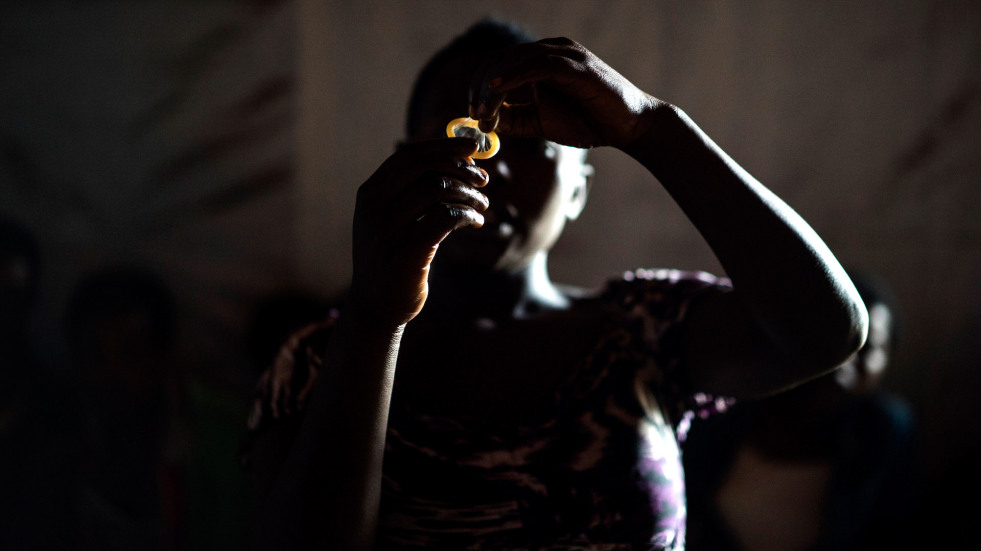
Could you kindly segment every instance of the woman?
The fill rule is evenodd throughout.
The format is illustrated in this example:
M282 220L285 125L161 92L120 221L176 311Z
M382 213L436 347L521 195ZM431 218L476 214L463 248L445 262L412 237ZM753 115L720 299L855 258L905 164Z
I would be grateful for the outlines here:
M801 218L721 151L676 107L644 93L578 43L563 38L535 42L508 25L487 21L477 24L435 56L419 76L410 106L407 141L359 188L354 225L354 274L341 316L296 335L261 381L251 459L260 491L259 542L272 548L510 548L683 549L685 511L679 445L692 406L709 395L736 397L770 394L833 369L861 346L868 316L849 280L832 254ZM591 170L584 162L584 148L618 147L646 167L673 196L714 250L733 283L704 274L641 270L594 292L561 286L549 280L546 255L566 224L583 209ZM466 113L502 136L499 155L471 164L475 140L442 137L447 122Z

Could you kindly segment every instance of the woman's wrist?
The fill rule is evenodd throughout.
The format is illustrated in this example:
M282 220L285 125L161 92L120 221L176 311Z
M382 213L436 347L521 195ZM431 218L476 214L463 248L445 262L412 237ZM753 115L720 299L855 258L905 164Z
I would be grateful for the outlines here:
M657 156L663 152L668 141L668 137L686 117L678 107L674 105L652 97L650 108L640 115L638 125L640 129L635 140L620 149L649 168L654 162Z
M355 331L375 336L380 336L401 334L405 326L414 316L408 313L412 306L400 308L395 307L395 302L389 297L381 295L367 286L360 285L356 281L351 287L348 297L345 303L345 313L349 318L349 326Z
M351 305L349 309L346 309L338 321L337 332L343 335L348 343L354 345L361 343L369 343L374 346L381 344L389 344L398 346L406 324L393 321L387 321L364 310L359 309L356 305Z

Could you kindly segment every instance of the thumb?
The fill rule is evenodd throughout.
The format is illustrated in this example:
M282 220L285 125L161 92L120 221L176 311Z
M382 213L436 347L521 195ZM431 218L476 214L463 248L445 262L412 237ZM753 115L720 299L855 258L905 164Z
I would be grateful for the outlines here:
M529 104L515 105L503 104L497 113L497 120L495 130L498 134L517 137L539 137L541 133L540 129L537 131L532 121L537 120L536 116L535 106Z

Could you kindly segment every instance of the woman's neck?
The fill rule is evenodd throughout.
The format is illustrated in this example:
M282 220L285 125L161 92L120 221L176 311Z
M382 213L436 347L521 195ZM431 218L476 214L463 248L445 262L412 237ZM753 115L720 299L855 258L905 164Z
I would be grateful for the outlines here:
M525 266L514 271L496 270L446 261L434 263L430 276L430 293L422 315L428 314L433 317L451 317L463 320L485 318L498 321L520 318L545 311L565 309L569 304L569 299L559 291L549 277L547 267L547 253L541 252Z

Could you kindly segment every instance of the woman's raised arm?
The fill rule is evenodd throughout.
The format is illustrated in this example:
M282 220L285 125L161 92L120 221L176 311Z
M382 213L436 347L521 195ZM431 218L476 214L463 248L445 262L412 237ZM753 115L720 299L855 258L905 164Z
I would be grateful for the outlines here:
M480 120L481 128L519 136L536 136L576 147L612 146L622 149L646 167L665 187L710 245L733 283L734 291L695 304L687 317L685 341L685 369L696 390L737 397L770 393L833 369L863 345L867 328L867 312L847 275L821 239L797 213L745 171L701 131L679 108L646 94L581 45L566 38L556 38L518 46L498 52L480 67L470 86L470 115ZM513 106L506 101L510 92L528 86L534 87L533 102Z
M744 170L702 132L680 109L663 104L657 110L647 135L624 149L652 172L672 196L707 241L733 283L732 293L713 296L693 305L686 324L685 353L688 377L699 390L738 397L771 393L834 369L861 347L867 334L867 313L857 291L833 254L809 225L783 201Z

